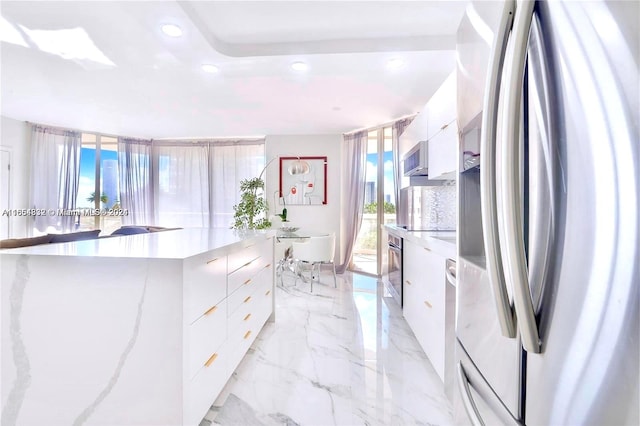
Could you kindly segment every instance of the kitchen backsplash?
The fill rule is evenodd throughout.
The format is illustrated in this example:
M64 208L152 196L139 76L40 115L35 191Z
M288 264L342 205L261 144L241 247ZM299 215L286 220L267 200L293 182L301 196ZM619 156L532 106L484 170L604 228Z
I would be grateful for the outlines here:
M455 181L448 181L447 184L440 186L421 186L421 218L420 229L426 229L449 230L455 230L457 223L457 189Z

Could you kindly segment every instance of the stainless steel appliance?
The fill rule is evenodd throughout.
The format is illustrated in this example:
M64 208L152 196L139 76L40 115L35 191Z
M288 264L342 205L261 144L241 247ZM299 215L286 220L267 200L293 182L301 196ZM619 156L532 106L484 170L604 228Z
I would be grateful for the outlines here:
M461 162L479 155L479 165L459 168L459 252L457 270L456 370L458 390L453 412L458 423L482 424L573 425L581 424L608 425L640 424L639 403L639 217L639 83L638 68L640 46L638 28L640 2L570 1L503 2L471 2L458 31L458 123L461 130Z
M402 161L404 174L406 176L424 176L428 175L428 141L424 140L419 142L405 154Z
M449 400L453 400L453 396L455 391L455 370L454 353L456 344L455 327L455 321L456 287L457 283L456 276L456 261L453 259L447 259L445 265L445 303L446 307L445 312L445 371L444 379L445 393Z
M403 303L402 296L402 238L390 233L388 235L388 263L383 280L384 284L391 295L401 307Z

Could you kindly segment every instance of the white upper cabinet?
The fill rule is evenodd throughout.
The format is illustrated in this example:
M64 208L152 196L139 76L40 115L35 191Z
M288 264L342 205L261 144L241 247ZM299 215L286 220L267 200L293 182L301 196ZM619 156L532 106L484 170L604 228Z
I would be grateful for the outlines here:
M443 180L456 179L458 161L457 157L458 147L458 128L456 122L456 74L454 70L442 84L400 137L399 148L401 158L414 146L420 141L428 140L428 179Z
M409 126L408 125L399 138L399 150L401 158L420 141L427 140L428 138L428 116L426 112L428 105L424 105L419 113L415 117Z
M456 179L458 143L458 128L456 122L456 74L454 70L428 102L426 111L428 127L429 152L428 167L429 179Z
M454 70L447 78L430 99L426 106L426 110L428 129L428 139L434 137L443 127L455 121L456 117L456 73Z
M429 139L429 152L428 167L429 179L444 180L455 180L457 169L457 147L458 129L454 121L439 132Z

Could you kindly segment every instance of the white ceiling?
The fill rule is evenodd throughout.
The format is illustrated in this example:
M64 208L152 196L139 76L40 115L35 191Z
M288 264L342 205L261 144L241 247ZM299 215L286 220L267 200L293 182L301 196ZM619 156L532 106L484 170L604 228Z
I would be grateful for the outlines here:
M419 111L455 66L455 34L467 2L445 1L279 1L185 1L123 1L41 2L1 1L1 114L10 118L119 135L156 138L256 136L274 134L316 134L339 133L384 123ZM64 52L48 53L61 46L61 39L68 35L76 44L83 39L83 30L88 35L84 45L95 46L98 58L87 59L65 47ZM170 38L159 31L162 23L177 23L184 30L181 38ZM401 69L389 70L386 61L398 57L406 63ZM302 60L310 66L306 72L292 71L290 64ZM202 63L216 64L220 71L212 75L201 71Z

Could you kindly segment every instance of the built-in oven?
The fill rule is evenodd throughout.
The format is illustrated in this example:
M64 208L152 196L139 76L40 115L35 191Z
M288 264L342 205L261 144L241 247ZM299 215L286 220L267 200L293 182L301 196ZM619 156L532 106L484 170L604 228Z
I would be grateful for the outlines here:
M388 263L385 276L383 280L388 291L401 307L403 306L402 291L402 238L390 233L388 235Z

